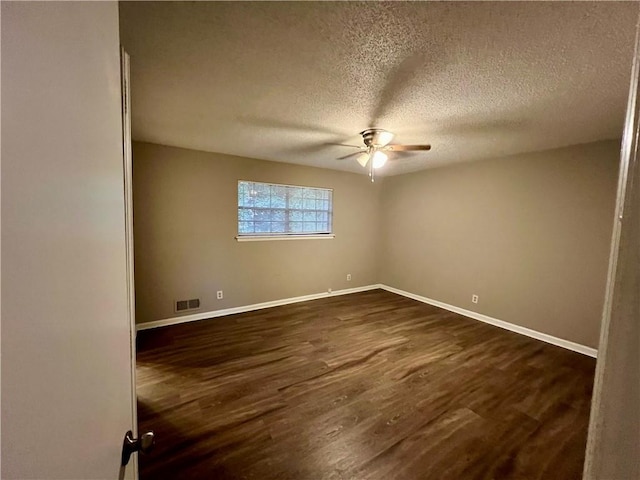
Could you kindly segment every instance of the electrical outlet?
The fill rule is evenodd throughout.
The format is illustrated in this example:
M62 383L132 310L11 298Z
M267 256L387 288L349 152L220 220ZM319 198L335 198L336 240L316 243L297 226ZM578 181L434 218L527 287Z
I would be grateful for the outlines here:
M347 281L351 281L351 275L349 272L346 277Z
M217 291L217 299L219 300L223 299L223 291L221 290L219 291Z
M477 304L479 300L479 299L478 295L474 294L472 296L472 303Z

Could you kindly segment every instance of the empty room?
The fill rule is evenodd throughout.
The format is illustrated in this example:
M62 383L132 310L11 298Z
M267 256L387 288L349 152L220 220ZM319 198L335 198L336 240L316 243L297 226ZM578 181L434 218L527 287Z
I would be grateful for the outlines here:
M1 275L1 479L288 479L295 480L536 479L635 480L640 479L640 167L640 43L638 2L2 2L1 9Z
M631 70L637 9L634 4L354 3L124 3L120 4L121 44L130 55L138 418L141 431L154 430L156 448L140 458L141 478L379 479L456 478L570 479L582 476L615 210L621 143Z

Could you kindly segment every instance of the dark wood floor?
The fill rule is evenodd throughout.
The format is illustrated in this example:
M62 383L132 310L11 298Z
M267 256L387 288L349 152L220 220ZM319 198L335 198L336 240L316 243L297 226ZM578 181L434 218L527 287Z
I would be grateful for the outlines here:
M595 360L384 291L375 290L147 331L138 333L138 388L140 428L156 430L156 451L140 460L142 479L277 479L281 480L352 479L581 479Z

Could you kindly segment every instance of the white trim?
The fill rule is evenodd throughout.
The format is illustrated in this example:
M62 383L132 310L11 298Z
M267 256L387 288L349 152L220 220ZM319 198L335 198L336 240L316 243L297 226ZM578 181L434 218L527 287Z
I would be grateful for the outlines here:
M382 288L377 284L334 291L319 293L266 302L244 306L199 313L138 324L136 327L137 331L145 330L160 327L173 325L190 322L246 312L312 300L367 291Z
M311 239L315 240L320 239L334 239L336 234L323 234L295 235L291 234L289 235L248 235L236 236L235 238L238 242L259 241L284 240L307 240Z
M303 185L281 184L282 183L265 182L250 180L246 180L238 179L238 185L242 182L247 183L255 183L265 185L282 186L286 187L301 188L315 189L317 190L330 191L333 193L334 189L332 188L312 186Z
M135 290L134 261L133 212L133 196L132 161L130 78L130 57L123 47L120 47L121 57L121 82L123 146L123 172L125 212L125 231L127 287L128 318L130 334L130 357L131 379L132 409L132 421L131 430L135 439L138 435L137 396L136 383L136 361ZM129 467L129 478L137 480L139 476L138 456L135 452L131 457Z
M382 284L378 288L428 304L483 322L517 333L539 340L595 358L597 357L597 350L580 344L556 337L521 326L517 325L482 314L468 310L415 294Z
M182 316L138 324L136 328L138 331L190 322L257 310L333 296L344 295L377 289L381 289L428 304L489 324L570 350L592 357L597 358L596 349L504 321L425 297L382 284L374 284L366 286L289 298L261 303Z

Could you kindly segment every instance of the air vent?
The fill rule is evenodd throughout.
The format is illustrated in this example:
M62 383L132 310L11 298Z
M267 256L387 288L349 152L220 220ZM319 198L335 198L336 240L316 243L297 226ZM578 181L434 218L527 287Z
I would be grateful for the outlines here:
M181 311L188 310L189 308L189 302L186 300L176 301L176 311Z
M183 300L179 300L175 302L175 312L181 312L199 309L200 307L200 299L195 299Z
M198 299L192 299L188 301L188 308L191 309L196 309L200 307L200 300Z

